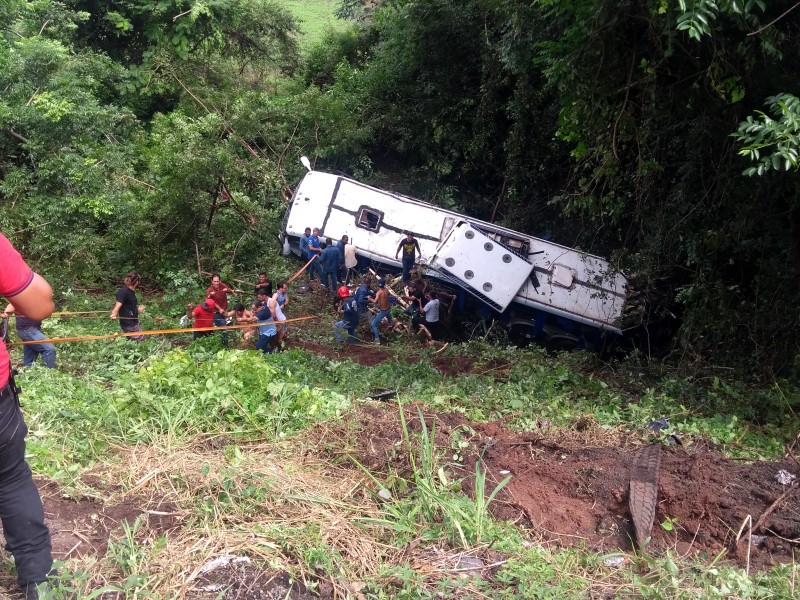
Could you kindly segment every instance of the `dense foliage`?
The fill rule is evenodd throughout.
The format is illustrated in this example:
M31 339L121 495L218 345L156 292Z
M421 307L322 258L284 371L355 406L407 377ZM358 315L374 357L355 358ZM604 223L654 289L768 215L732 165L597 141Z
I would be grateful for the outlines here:
M797 369L800 278L800 211L797 176L800 12L791 1L547 0L426 0L344 1L339 12L353 27L331 33L303 54L297 46L298 23L272 0L63 2L4 0L0 4L0 203L0 226L47 275L58 280L108 281L134 266L160 280L192 268L242 270L270 259L285 199L301 172L296 157L308 153L320 168L337 169L476 215L610 257L633 278L645 341L667 339L680 356L787 370Z

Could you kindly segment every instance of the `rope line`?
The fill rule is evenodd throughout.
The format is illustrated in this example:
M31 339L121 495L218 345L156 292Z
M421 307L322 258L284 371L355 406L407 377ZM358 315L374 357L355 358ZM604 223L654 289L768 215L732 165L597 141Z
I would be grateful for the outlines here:
M31 341L17 341L11 343L17 345L27 345L51 343L51 344L69 342L88 341L121 337L130 337L173 334L179 333L210 332L251 328L271 323L264 321L239 325L205 327L195 328L184 328L127 332L121 332L110 334L83 336L60 338L53 338ZM273 322L277 326L287 323L319 318L319 316L313 315L311 316L300 317Z

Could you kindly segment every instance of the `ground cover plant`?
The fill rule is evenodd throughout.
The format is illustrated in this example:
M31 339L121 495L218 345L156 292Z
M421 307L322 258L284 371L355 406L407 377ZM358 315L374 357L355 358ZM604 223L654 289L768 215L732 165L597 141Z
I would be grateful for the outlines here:
M797 389L782 381L760 391L720 377L680 379L631 359L612 365L582 353L552 355L538 348L493 347L480 339L451 345L437 353L408 335L387 333L386 346L336 347L332 339L333 310L319 295L295 293L292 317L312 312L319 318L292 326L286 350L266 358L251 349L223 348L218 338L189 343L186 335L149 339L141 345L122 339L59 345L60 370L28 369L22 373L31 462L42 492L59 562L58 598L184 598L362 597L373 598L453 596L483 598L622 596L657 597L789 597L795 593L798 516L795 483L784 486L773 479L780 469L796 474ZM657 516L649 544L633 547L626 499L629 465L637 449L655 443L664 445ZM45 331L63 336L115 329L109 321L63 318L46 321ZM72 295L64 308L94 309L103 299ZM648 423L668 417L670 428L655 433ZM8 568L0 583L12 594L13 571ZM370 394L394 390L395 398L370 400ZM154 297L153 318L163 316ZM738 531L749 513L749 529Z

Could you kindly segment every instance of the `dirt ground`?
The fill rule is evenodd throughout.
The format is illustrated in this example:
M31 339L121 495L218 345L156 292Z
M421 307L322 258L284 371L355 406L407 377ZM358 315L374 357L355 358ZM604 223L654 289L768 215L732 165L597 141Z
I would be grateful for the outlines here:
M487 495L507 474L512 477L491 508L496 517L509 520L529 529L539 543L561 546L583 545L599 552L632 551L635 538L628 496L635 453L641 450L642 442L630 436L598 431L592 428L520 434L509 430L503 423L470 423L458 415L435 414L421 407L428 429L435 427L437 446L448 448L454 438L467 439L474 451L448 465L455 477L464 477L463 490L472 495L474 467L479 460L487 471ZM715 556L724 551L728 558L744 565L749 544L751 569L796 561L800 534L800 465L796 459L750 463L727 459L700 443L688 448L677 446L663 447L657 487L655 518L646 552L657 555L671 548L681 555ZM398 463L396 441L402 438L395 408L363 407L361 414L362 429L356 436L363 452L355 458L377 472L390 464L402 473L404 465ZM417 407L406 409L410 430L421 430ZM791 485L779 483L777 476L782 470L797 477ZM738 533L744 522L753 524L744 528L736 543ZM670 532L659 524L666 522L673 525Z
M494 515L528 529L536 542L553 546L581 545L600 552L631 551L635 540L629 496L635 456L647 442L631 433L601 431L588 421L567 430L552 430L546 421L537 432L522 434L511 431L503 422L471 423L459 415L434 413L420 406L428 427L434 427L437 446L451 449L454 439L469 441L468 449L447 466L454 477L464 477L463 490L471 495L476 462L480 461L488 473L488 491L507 475L513 476L492 505ZM724 552L726 558L744 566L749 551L750 568L765 568L775 564L796 561L800 539L800 462L792 457L776 462L747 462L727 459L700 440L684 440L684 445L664 446L661 450L660 468L654 478L655 518L646 552L657 555L671 548L679 554L712 558ZM134 497L112 506L97 499L64 497L55 483L39 480L39 484L53 541L54 558L65 559L76 555L102 557L107 551L109 538L120 539L122 524L144 515L151 530L159 534L180 526L171 514L174 507L164 506L146 513ZM359 440L355 455L359 462L378 473L391 467L401 473L409 468L396 445L403 437L394 404L375 402L360 407L356 423L331 430L352 450L353 439ZM291 584L285 573L258 570L251 562L232 562L205 573L189 597L237 599L304 598L318 597ZM346 356L364 364L376 364L388 358L379 347L355 346L342 350L305 343L306 348L338 359ZM432 357L433 362L444 374L470 373L475 367L471 360ZM0 597L15 597L14 580L7 571L0 574ZM417 406L407 407L407 419L412 432L422 429ZM782 470L796 478L786 485L777 479ZM503 364L480 368L502 370Z

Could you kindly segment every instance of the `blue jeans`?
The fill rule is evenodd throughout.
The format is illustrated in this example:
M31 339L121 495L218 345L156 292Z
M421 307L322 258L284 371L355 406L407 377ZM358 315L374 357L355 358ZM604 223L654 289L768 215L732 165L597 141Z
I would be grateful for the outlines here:
M56 350L53 344L46 343L44 344L38 344L24 345L23 350L24 362L25 366L32 366L40 354L44 365L50 368L56 368ZM34 341L48 339L36 326L23 329L18 329L17 333L22 341Z
M275 333L270 335L260 335L256 344L256 349L260 350L266 354L272 353L276 350L272 345L272 341L275 337Z
M356 340L355 335L355 327L349 326L347 322L342 319L334 324L333 330L337 342L342 343L345 341L341 334L342 329L346 330L348 334L348 343L355 343Z
M225 316L221 313L215 312L213 316L213 322L214 326L218 326L222 327L227 325L227 320ZM230 333L226 330L221 332L222 343L224 347L228 347L228 333Z
M309 280L314 280L314 274L317 274L318 279L322 280L322 270L318 257L312 262L311 262L307 269ZM310 255L306 260L310 260Z
M374 318L371 324L371 329L375 340L379 342L380 338L378 329L378 325L384 317L387 317L389 325L392 326L391 309L386 309L388 310L379 311Z
M337 276L337 272L333 271L322 271L321 283L327 287L329 291L336 291Z
M402 267L403 271L402 276L402 280L406 283L410 281L410 273L413 268L415 264L415 256L410 258L402 258Z

